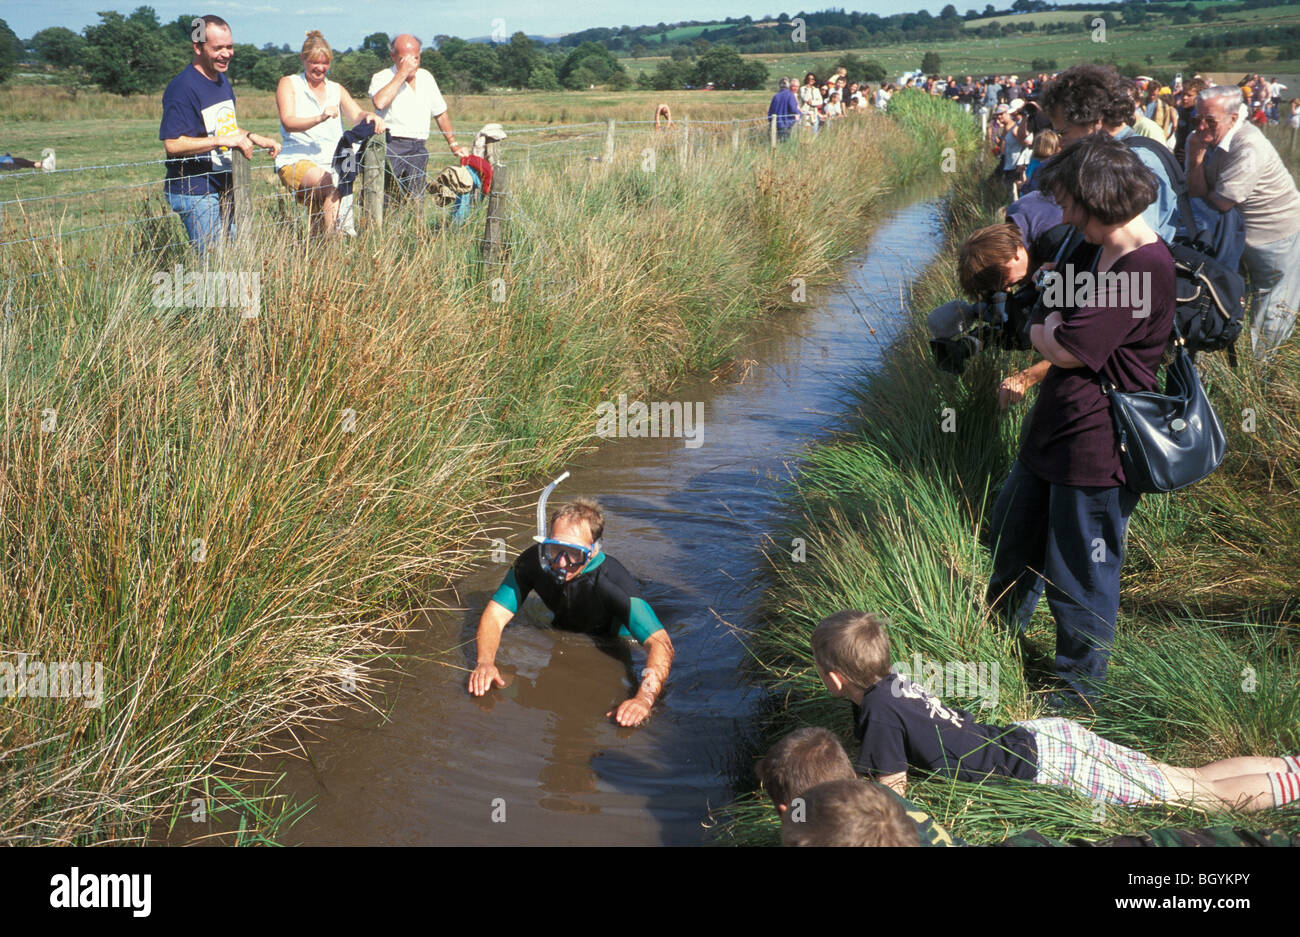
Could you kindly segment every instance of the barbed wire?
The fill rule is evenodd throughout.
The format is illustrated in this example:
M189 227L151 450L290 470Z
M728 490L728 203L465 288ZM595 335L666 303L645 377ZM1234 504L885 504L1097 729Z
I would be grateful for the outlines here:
M40 294L57 280L84 271L103 271L110 262L119 271L142 258L188 250L188 238L163 194L163 180L155 178L87 189L19 194L0 200L6 221L15 210L27 235L0 240L0 249L7 253L6 276L0 278L0 296L5 297L7 312L35 313L67 302L67 295L48 299ZM507 139L497 146L496 162L513 173L533 171L534 160L544 172L565 171L565 167L608 165L611 136L621 158L628 158L628 143L657 142L656 149L688 161L702 151L723 149L730 129L733 146L766 145L771 124L769 116L706 121L681 117L668 126L652 120L615 120L612 135L608 121L506 129ZM530 217L517 191L498 192L498 213L489 216L503 231L499 258L490 263L502 269L515 265L534 282L570 284L573 272L560 270L549 240L553 235ZM238 235L292 230L308 232L308 217L293 193L264 172L271 167L264 163L251 165L250 186L266 182L274 191L247 190L240 203L248 208L237 228ZM93 172L154 170L174 160L147 160L6 174L4 184L71 180ZM125 217L99 224L62 227L74 210L83 217L90 212L144 213L139 217ZM147 239L145 246L134 249L105 235L116 230ZM554 140L516 140L515 136L583 130ZM210 169L182 177L190 181L218 175L228 178L229 170ZM488 223L490 206L474 213L479 223ZM217 236L223 240L229 223L223 213ZM119 202L111 207L85 204L112 198ZM359 220L366 215L353 203L351 217ZM24 245L36 252L35 261L21 251ZM31 303L15 307L15 296ZM22 269L34 262L43 265L41 269Z

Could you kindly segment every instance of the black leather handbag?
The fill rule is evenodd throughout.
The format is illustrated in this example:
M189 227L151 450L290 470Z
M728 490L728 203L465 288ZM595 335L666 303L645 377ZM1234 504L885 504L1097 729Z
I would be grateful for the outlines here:
M1102 392L1108 396L1119 442L1120 455L1128 488L1139 493L1159 493L1179 490L1205 478L1221 464L1226 450L1226 437L1222 426L1204 390L1183 338L1175 326L1176 339L1173 359L1166 369L1165 394L1149 391L1125 393L1102 381Z

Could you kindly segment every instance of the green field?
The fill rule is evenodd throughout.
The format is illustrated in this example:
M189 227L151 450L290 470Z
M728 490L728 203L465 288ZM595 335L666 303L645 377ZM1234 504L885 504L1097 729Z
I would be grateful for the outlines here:
M993 39L975 38L933 43L887 44L830 52L810 52L791 45L791 52L748 54L743 57L767 64L773 84L780 75L801 75L809 71L823 73L847 52L881 63L892 78L903 71L918 68L926 51L939 53L944 73L1028 72L1034 59L1055 59L1059 68L1086 62L1109 61L1159 69L1188 71L1187 62L1172 57L1192 36L1260 25L1261 21L1281 25L1300 25L1300 7L1291 6L1242 11L1210 24L1195 22L1175 27L1166 17L1153 16L1148 25L1109 28L1104 43L1092 43L1089 32L1051 35L1036 32ZM1261 46L1266 61L1252 64L1243 61L1247 48L1229 49L1225 63L1229 70L1260 71L1279 76L1300 72L1300 60L1274 61L1275 47ZM1037 22L1039 17L1069 20L1082 17L1085 11L1068 11L993 18L1005 24L1027 19ZM652 71L663 57L621 60L633 75ZM984 21L971 21L969 26L977 26Z
M1094 12L1082 10L1065 10L1061 11L1047 11L1024 14L1009 15L1005 14L964 21L964 27L969 30L978 29L992 22L997 22L1003 25L1031 22L1040 27L1050 23L1065 22L1080 22L1084 16L1095 16Z

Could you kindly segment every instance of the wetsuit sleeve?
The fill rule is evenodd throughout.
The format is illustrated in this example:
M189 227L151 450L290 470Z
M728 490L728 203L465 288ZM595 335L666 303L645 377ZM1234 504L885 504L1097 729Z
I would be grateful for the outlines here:
M627 626L628 630L637 641L644 644L648 637L657 631L663 630L663 626L649 604L643 599L639 597L632 597L629 602L629 610Z
M502 583L490 599L503 606L513 613L517 612L527 594L519 585L513 567L507 574Z
M649 636L659 630L663 630L663 626L648 603L640 597L638 583L623 566L611 557L606 555L600 571L599 585L606 608L620 627L619 634L629 634L643 645Z
M527 552L519 557L508 572L502 583L490 599L506 608L513 613L517 612L527 596L532 590L533 586L524 562Z

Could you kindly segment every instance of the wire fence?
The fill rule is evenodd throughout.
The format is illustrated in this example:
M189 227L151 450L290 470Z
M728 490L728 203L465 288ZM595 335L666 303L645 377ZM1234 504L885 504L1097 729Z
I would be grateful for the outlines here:
M112 283L131 271L204 271L233 266L255 267L255 258L238 250L240 244L307 247L314 236L309 211L279 179L269 157L258 151L250 161L237 151L189 158L188 188L202 192L210 179L221 191L220 216L208 219L209 229L219 234L210 251L196 250L178 211L187 203L164 192L165 159L6 173L0 180L0 295L7 320L21 313L32 314L74 300L89 279ZM510 128L504 141L486 144L483 154L495 171L492 194L471 193L469 210L433 207L429 199L407 202L386 162L382 137L361 143L355 155L359 171L351 195L340 203L338 226L347 234L366 235L390 223L475 241L492 280L510 263L545 259L549 233L530 221L517 193L544 183L537 177L628 160L650 169L660 160L675 160L684 165L712 153L776 146L788 137L809 139L813 131L799 121L793 128L778 128L774 118L696 121L686 117L671 121L616 121ZM432 159L426 176L432 181L441 169Z

